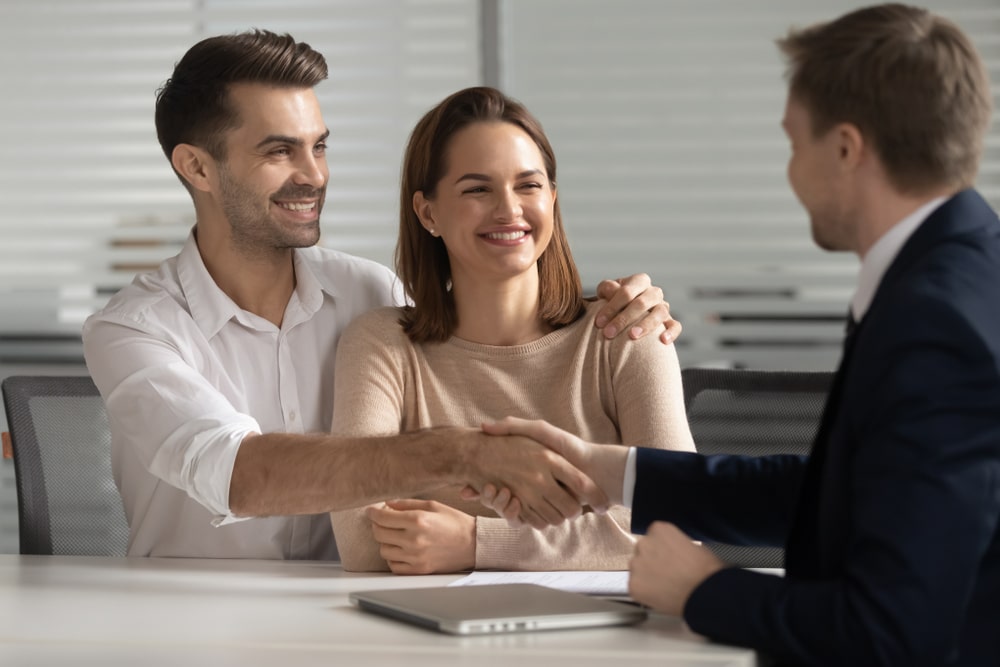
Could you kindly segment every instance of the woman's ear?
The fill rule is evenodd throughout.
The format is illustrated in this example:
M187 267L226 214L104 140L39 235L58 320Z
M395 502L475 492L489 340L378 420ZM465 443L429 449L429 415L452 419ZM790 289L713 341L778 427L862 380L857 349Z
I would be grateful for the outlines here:
M418 191L414 193L412 203L414 211L423 227L433 236L438 236L439 232L437 231L433 213L433 202L425 197L423 191Z
M174 147L171 157L171 163L174 168L194 189L206 192L212 190L210 175L214 168L214 159L204 150L194 145L181 143Z

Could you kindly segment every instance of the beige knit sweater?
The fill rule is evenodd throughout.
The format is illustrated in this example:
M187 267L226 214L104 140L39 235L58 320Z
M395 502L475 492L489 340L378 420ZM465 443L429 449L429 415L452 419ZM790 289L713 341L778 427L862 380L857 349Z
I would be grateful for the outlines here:
M580 320L528 344L493 347L453 338L443 343L412 344L398 323L399 311L394 308L377 309L356 319L343 334L336 356L333 432L341 435L374 436L444 425L475 426L507 416L546 420L589 441L695 450L685 416L678 360L674 346L665 346L652 334L636 342L621 336L608 342L592 323L601 304L594 302ZM476 568L513 570L626 569L635 542L630 532L630 512L618 506L605 515L587 513L577 519L540 531L527 527L513 528L481 505L461 500L455 487L426 496L476 516ZM362 508L332 513L333 529L344 568L353 571L387 570Z

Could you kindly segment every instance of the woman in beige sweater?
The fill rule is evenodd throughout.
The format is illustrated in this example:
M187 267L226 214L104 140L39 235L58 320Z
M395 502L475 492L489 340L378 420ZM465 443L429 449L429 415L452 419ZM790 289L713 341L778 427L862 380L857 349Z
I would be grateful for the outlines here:
M694 450L685 416L678 361L674 347L662 345L655 337L606 339L593 323L599 304L583 300L581 282L569 250L557 202L555 156L539 124L524 107L493 89L480 87L454 93L425 115L414 129L404 157L401 198L401 226L395 266L413 306L377 310L358 318L345 332L338 346L333 430L344 435L383 435L442 425L476 426L508 415L544 419L589 441L639 445L664 444L675 449ZM542 531L513 527L478 504L462 500L456 487L422 499L403 499L332 515L335 536L345 570L385 570L408 574L484 569L625 569L633 547L628 511L618 507L605 515L590 513Z

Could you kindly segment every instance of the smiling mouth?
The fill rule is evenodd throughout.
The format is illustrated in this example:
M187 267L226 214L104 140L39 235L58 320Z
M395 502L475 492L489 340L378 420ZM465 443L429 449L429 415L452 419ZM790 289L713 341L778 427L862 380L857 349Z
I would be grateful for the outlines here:
M527 236L527 232L523 230L508 232L495 232L483 234L482 236L487 239L508 241L517 240Z
M317 202L275 202L277 206L291 211L302 212L314 210L317 206Z

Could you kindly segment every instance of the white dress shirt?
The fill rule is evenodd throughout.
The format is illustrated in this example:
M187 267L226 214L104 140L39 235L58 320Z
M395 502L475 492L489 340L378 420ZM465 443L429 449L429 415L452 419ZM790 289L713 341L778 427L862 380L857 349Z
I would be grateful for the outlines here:
M83 338L87 366L106 403L112 434L112 467L130 526L129 555L282 559L293 558L326 559L337 557L328 515L236 519L228 506L229 486L236 453L243 438L250 433L292 432L328 432L332 417L335 349L341 332L354 317L375 307L402 304L402 290L392 271L374 262L318 247L295 250L296 289L286 309L281 327L241 309L212 281L191 234L180 254L164 262L157 271L139 276L84 323Z
M850 308L855 321L859 323L867 311L885 273L902 248L905 243L934 210L946 201L949 197L938 197L926 203L892 227L873 244L863 259L860 268L857 288L852 298Z
M850 303L851 312L855 322L860 322L869 307L883 276L906 242L919 227L948 197L940 197L929 201L892 227L872 245L862 262L859 273L858 285ZM625 465L622 493L623 506L631 509L633 500L636 472L636 452L633 446L628 453Z

